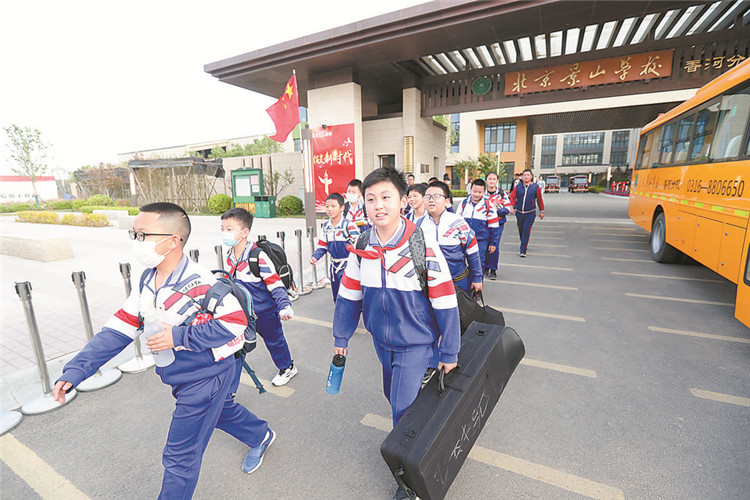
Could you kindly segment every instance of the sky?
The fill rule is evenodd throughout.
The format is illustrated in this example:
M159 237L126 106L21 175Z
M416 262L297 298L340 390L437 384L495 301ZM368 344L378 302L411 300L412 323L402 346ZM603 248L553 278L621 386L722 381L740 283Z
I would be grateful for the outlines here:
M275 130L265 111L276 99L223 83L203 71L203 65L306 35L419 4L425 0L380 0L376 2L356 2L349 0L228 1L161 0L118 2L33 0L0 2L0 19L4 19L0 37L0 127L14 124L39 129L43 140L50 145L49 172L61 176L82 166L114 161L119 153L270 133ZM0 130L0 175L12 174L6 135ZM279 82L279 96L283 90L285 82Z

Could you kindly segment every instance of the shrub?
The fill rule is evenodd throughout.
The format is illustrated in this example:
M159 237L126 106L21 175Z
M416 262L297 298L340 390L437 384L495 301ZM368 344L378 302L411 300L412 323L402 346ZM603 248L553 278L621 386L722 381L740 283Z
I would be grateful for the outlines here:
M92 214L94 210L110 210L127 211L129 215L138 215L140 212L139 208L135 207L127 207L105 206L83 206L78 210L85 214Z
M293 195L289 195L284 197L280 200L278 204L278 208L279 214L283 216L290 215L295 215L303 213L303 204L301 199Z
M214 194L209 200L208 206L210 213L215 214L222 214L228 210L232 207L232 199L230 196L223 194Z
M29 211L20 211L16 213L17 221L22 222L36 223L55 224L59 223L59 218L58 214L51 212Z
M65 214L60 221L60 224L67 225L79 225L76 223L78 223L80 216L75 214Z
M596 193L600 193L605 190L605 188L601 186L590 186L589 188L589 192Z
M12 210L10 205L0 205L0 213L10 213L14 210Z
M32 208L30 204L22 203L16 203L10 205L10 208L12 212L16 212L25 211L31 210Z
M119 207L131 207L132 205L130 200L128 199L116 199L115 201L115 205Z
M459 197L466 197L467 195L467 191L465 190L451 190L451 192L454 198Z
M73 208L71 200L64 200L60 201L52 201L47 204L47 208L53 210L69 210Z
M81 221L79 225L91 227L102 227L109 226L109 222L107 217L102 214L83 214L81 217Z
M86 200L86 205L93 206L114 206L113 200L109 197L105 195L101 194L97 194L90 197Z
M72 200L71 202L71 206L73 210L80 210L81 207L86 205L87 204L86 200Z
M136 215L140 214L140 211L138 207L127 207L128 214L132 216L132 215Z

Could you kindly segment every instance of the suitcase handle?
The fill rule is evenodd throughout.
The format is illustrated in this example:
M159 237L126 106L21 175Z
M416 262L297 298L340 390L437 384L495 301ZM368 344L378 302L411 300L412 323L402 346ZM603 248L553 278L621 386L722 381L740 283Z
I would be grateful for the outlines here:
M438 381L438 394L442 394L445 390L445 384L444 380L445 376L445 368L441 367L439 372Z
M405 476L405 471L402 465L399 469L394 472L394 476L398 486L404 490L410 500L416 500L417 496L416 492L408 486L406 484L403 479L404 474Z

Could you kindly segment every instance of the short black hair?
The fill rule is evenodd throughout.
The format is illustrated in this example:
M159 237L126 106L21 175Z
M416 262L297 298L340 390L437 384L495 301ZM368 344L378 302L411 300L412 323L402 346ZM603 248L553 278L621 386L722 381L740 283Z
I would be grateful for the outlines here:
M533 177L533 173L532 170L527 168L528 169L524 169L522 173L529 172Z
M516 176L520 176L520 174L518 173L514 173L514 178Z
M427 186L429 187L433 187L440 188L442 191L444 196L452 202L453 200L452 193L448 185L445 183L441 181L433 181Z
M480 186L486 189L486 184L484 180L480 178L473 180L472 186Z
M362 190L363 194L366 192L367 188L379 183L386 182L393 184L397 189L400 197L405 196L407 185L405 178L404 173L393 168L379 167L366 176L362 184Z
M485 180L491 175L493 175L499 179L499 175L495 172L490 172L486 175Z
M346 202L344 198L341 194L337 193L332 193L327 196L326 201L333 200L335 200L339 205L343 207L344 206Z
M355 187L359 188L360 192L363 192L363 184L360 180L355 178L349 182L347 187Z
M163 225L165 230L172 232L180 237L183 248L191 233L191 224L187 213L179 206L175 204L167 202L150 203L140 207L140 212L154 213L159 215L158 219Z
M235 207L227 211L221 216L221 220L233 219L237 221L243 228L251 229L254 219L254 215L248 211L243 208L239 207Z
M408 195L410 192L414 191L419 192L423 197L425 193L427 188L427 184L423 183L415 183L407 188L406 194Z
M433 176L428 179L428 183L440 180L438 178Z
M407 175L407 178L415 178L414 174L411 174L411 173Z

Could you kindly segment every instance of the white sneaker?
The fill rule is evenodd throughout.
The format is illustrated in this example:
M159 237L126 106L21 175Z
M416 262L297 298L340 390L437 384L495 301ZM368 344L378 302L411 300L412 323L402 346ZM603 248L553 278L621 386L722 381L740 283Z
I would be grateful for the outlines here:
M287 384L298 372L296 365L293 365L286 369L280 370L278 374L272 379L272 384L275 386L282 386Z

